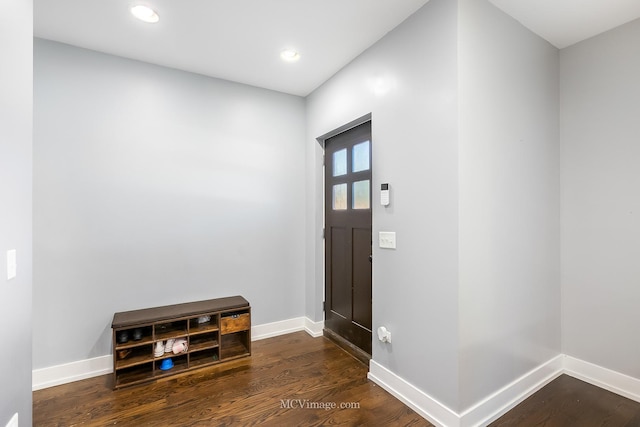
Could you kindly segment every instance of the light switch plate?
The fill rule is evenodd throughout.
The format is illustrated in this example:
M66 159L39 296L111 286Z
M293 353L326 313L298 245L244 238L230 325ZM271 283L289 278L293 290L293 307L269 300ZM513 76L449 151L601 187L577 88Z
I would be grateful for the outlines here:
M16 277L17 271L16 250L14 249L12 250L7 251L7 280L10 280Z
M394 232L381 232L383 231L379 232L379 247L382 248L395 249L396 247L396 233Z

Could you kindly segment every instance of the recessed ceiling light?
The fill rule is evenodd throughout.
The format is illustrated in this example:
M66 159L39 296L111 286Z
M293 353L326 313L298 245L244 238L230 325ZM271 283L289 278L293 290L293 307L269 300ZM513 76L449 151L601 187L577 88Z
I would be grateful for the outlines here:
M131 13L137 18L142 21L149 23L157 23L159 20L159 16L154 10L147 6L141 5L136 5L131 8Z
M286 49L282 51L280 55L282 60L289 62L294 62L299 60L301 56L300 53L293 49Z

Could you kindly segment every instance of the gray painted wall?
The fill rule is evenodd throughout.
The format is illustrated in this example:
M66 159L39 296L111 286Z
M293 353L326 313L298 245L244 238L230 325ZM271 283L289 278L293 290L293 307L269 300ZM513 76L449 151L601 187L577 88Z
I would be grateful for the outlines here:
M254 325L304 316L304 99L138 62L38 39L35 44L34 167L34 369L110 354L110 324L114 312L240 294L252 303Z
M559 241L560 203L558 102L558 50L486 1L462 0L460 4L460 68L460 187L460 387L461 409L465 409L547 361L560 354L560 302Z
M560 353L559 202L558 51L486 1L431 1L419 11L308 97L307 167L312 171L307 186L308 247L307 258L307 312L321 319L320 304L323 295L322 244L318 231L322 228L322 149L313 139L371 111L373 120L374 189L383 181L392 184L392 203L386 208L380 206L374 190L374 330L382 324L393 332L393 343L387 346L374 339L373 359L458 413ZM377 232L397 231L398 250L392 251L375 248Z
M31 0L8 0L0 3L0 56L2 60L0 67L0 194L1 198L0 207L0 335L5 346L10 346L11 351L3 350L0 366L0 376L2 383L0 390L0 426L6 425L14 414L18 412L20 425L30 427L32 420L31 369L32 283L32 112L33 108L32 93L33 72L32 67L32 18L33 4ZM13 280L7 281L6 251L16 249L17 259L17 275Z
M640 143L640 19L563 50L560 56L561 72L562 247L563 352L575 357L640 379L640 341L637 337L640 314Z
M38 40L35 55L35 194L34 369L109 353L109 325L113 311L240 293L252 301L256 324L303 315L322 321L323 279L322 148L314 139L370 112L373 118L374 189L384 182L392 184L391 206L383 208L374 190L374 238L380 230L398 232L398 250L374 249L374 329L385 324L394 334L391 346L374 341L373 359L458 413L561 352L637 377L640 343L628 337L638 321L638 249L640 245L638 149L640 94L639 20L560 52L483 0L433 0L313 93L306 101L294 97ZM21 130L20 146L0 145L0 161L11 158L10 173L20 177L15 218L0 210L0 250L14 245L3 240L15 232L28 253L28 141L24 128L27 113L15 117L14 98L6 113L5 90L26 104L28 89L13 82L31 77L22 69L4 80L0 119ZM26 388L1 395L0 418L32 404L26 389L31 373L14 367L0 371ZM23 288L0 289L18 294L2 312L25 317L22 326L5 332L29 336L28 281ZM60 336L75 338L60 347Z
M373 209L373 329L385 325L393 334L392 344L382 344L376 338L373 343L373 359L451 408L458 408L458 376L457 203L458 168L457 149L457 4L449 0L432 0L421 9L309 96L307 102L307 166L309 173L307 187L308 249L307 258L307 313L317 319L323 318L320 309L323 298L323 242L319 235L322 228L322 149L314 139L368 113L372 113ZM380 249L376 246L378 231L395 231L397 235L397 250ZM391 183L391 203L387 208L380 206L378 189L383 182Z

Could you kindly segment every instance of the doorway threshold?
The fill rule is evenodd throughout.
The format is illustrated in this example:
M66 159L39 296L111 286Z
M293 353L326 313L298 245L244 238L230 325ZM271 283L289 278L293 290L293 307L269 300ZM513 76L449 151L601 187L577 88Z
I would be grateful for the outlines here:
M325 328L323 331L324 337L332 341L347 353L362 363L368 368L371 359L371 355L345 339L334 332L330 330Z

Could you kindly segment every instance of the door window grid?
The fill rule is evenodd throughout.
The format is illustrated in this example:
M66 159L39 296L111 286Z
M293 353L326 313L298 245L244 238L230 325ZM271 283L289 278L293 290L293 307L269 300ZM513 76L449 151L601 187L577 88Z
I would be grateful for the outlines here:
M362 172L370 169L370 141L368 140L363 142L353 145L349 151L345 148L339 150L333 153L332 160L332 177L343 177L352 173ZM346 183L341 183L333 185L332 194L332 210L347 210L350 208L355 210L364 209L370 209L370 180L360 180L362 181L351 182L351 186ZM349 200L351 200L351 206L349 206Z

